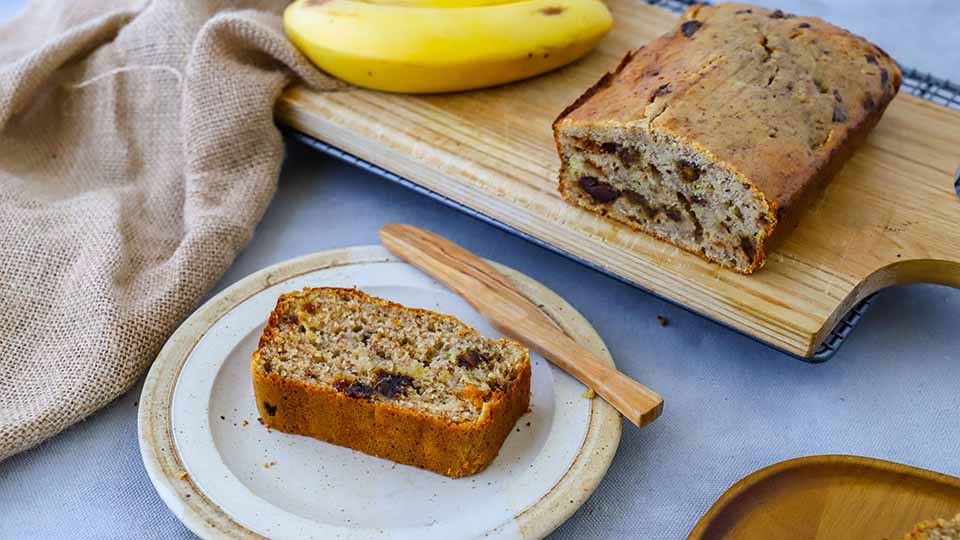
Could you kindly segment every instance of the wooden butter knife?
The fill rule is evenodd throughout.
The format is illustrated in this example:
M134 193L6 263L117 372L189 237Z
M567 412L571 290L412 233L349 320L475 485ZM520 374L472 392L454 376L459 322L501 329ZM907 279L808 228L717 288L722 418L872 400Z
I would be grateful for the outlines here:
M662 412L663 400L660 395L614 368L598 360L587 350L561 331L550 318L514 287L510 281L485 261L458 245L434 233L407 224L388 224L380 230L381 241L387 249L405 261L417 267L457 292L490 321L497 330L525 344L592 389L632 422L641 427L655 420Z

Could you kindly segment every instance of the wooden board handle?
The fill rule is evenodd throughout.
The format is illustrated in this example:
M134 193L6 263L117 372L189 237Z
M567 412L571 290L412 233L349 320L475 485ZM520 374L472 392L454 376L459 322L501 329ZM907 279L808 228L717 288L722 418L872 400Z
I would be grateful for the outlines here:
M948 223L941 232L940 244L944 252L941 254L936 271L930 273L934 277L933 282L960 289L960 167L958 167L954 175L952 189L953 193L948 194L946 207L943 212L948 218Z
M930 197L925 208L927 216L902 236L903 258L898 254L896 259L890 258L888 264L864 278L863 285L853 292L857 295L850 302L855 302L878 290L892 286L915 283L930 283L960 288L960 192L960 167L949 184L936 187L936 196Z
M383 227L380 232L381 241L391 252L445 284L462 296L494 325L499 331L522 342L595 391L629 420L640 427L654 421L662 413L663 399L659 394L597 359L587 350L561 331L552 321L487 262L454 243L438 235L410 225L391 224Z

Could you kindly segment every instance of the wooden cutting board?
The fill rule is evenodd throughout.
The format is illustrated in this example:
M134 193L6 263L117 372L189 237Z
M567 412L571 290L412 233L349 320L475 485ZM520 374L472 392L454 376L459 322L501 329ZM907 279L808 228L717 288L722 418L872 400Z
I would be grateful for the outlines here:
M917 522L941 517L949 519L960 512L960 478L886 461L856 456L827 455L806 457L782 462L753 473L730 488L703 517L690 534L689 540L899 540Z
M532 80L480 91L430 96L395 95L357 89L319 94L294 86L283 95L276 112L279 121L370 162L665 297L794 354L810 357L835 324L858 301L881 288L900 283L928 282L960 287L960 201L953 189L953 174L960 162L960 113L905 94L896 98L871 137L805 215L798 229L772 254L765 268L752 276L738 275L628 228L565 203L556 191L558 162L550 125L559 112L619 61L623 54L672 28L678 15L635 0L608 0L616 21L613 30L588 57L570 66Z

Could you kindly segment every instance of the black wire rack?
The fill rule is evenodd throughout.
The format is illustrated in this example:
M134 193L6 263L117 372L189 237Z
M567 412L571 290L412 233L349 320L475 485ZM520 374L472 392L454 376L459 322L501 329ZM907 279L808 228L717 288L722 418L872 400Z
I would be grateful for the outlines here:
M903 72L903 79L901 90L930 101L954 109L960 109L960 84L912 69L901 67Z
M305 134L284 127L284 133L289 137L300 141L313 148L446 204L474 217L587 266L633 286L639 286L590 262L571 254L482 213L355 156ZM960 110L960 84L901 66L903 77L901 90L938 104ZM811 357L798 356L788 351L782 351L806 362L817 363L824 362L833 357L866 313L875 295L871 295L852 308L838 323ZM682 12L697 2L693 0L645 0L649 4L677 12ZM658 295L662 299L691 311L688 307ZM957 190L960 195L960 169L956 181ZM748 334L744 334L769 346L773 346Z

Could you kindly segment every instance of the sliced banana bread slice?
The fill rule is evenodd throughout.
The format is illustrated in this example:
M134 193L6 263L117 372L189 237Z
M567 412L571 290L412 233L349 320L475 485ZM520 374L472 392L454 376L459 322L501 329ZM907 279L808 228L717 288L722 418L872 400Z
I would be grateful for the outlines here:
M312 288L281 295L265 329L252 362L253 386L263 424L285 432L306 435L397 462L412 465L455 478L479 472L493 460L516 421L528 409L530 390L530 364L528 351L513 340L489 340L451 316L405 307L352 289Z

